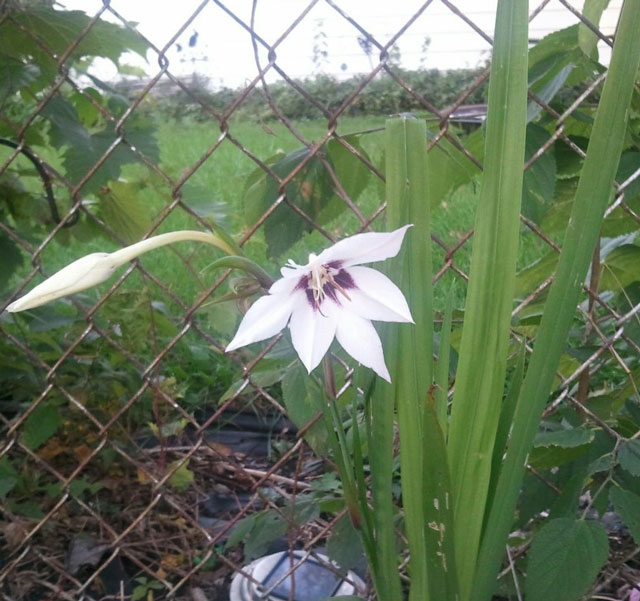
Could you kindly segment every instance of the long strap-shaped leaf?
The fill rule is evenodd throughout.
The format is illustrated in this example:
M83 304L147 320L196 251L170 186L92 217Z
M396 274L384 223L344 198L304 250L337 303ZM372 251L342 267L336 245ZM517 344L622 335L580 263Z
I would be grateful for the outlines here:
M484 170L476 220L470 276L456 385L453 402L448 446L454 499L455 543L461 598L467 600L472 581L483 522L490 475L493 444L499 417L504 383L518 244L520 200L522 191L526 114L528 7L527 0L501 0L498 4L489 93Z
M400 445L401 474L405 529L409 544L410 556L409 572L411 576L410 601L427 601L429 597L424 530L423 465L422 457L424 444L422 431L423 407L432 378L432 351L433 329L432 298L432 262L430 242L429 206L427 179L426 122L413 118L387 120L385 137L386 163L387 228L393 229L408 223L414 224L400 253L388 265L388 273L406 294L416 326L394 324L387 328L387 359L392 377L391 385L379 383L387 403L397 407Z
M554 281L551 287L532 356L516 409L510 441L482 543L472 598L476 601L489 600L495 587L495 579L512 522L527 455L533 442L541 412L550 392L556 367L564 349L581 288L597 241L606 204L611 195L612 186L623 145L628 111L640 59L640 0L626 0L621 15L608 74L599 106Z

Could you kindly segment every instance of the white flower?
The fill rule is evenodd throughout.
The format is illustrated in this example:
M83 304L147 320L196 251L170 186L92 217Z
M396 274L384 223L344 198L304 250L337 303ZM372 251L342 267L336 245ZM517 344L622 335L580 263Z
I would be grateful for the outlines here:
M290 261L281 270L282 277L270 287L269 294L258 299L246 313L235 336L226 348L226 352L274 336L288 324L294 348L309 373L318 365L335 337L347 353L360 363L372 369L385 380L391 380L385 363L381 341L370 320L394 322L413 322L407 303L400 289L379 271L359 265L393 257L399 252L406 230L412 225L408 225L389 233L363 233L342 240L318 255L309 254L309 264L301 266Z
M36 307L55 299L84 290L108 280L120 264L113 261L112 256L108 253L94 253L85 256L71 263L34 288L25 295L12 303L7 308L7 312L18 312Z

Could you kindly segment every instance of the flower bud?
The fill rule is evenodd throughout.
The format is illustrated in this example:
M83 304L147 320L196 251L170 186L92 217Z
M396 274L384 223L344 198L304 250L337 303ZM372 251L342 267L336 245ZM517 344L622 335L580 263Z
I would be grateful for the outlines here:
M7 312L18 312L36 307L58 298L81 291L101 283L110 278L119 264L113 260L109 253L92 253L77 260L63 268L7 307Z

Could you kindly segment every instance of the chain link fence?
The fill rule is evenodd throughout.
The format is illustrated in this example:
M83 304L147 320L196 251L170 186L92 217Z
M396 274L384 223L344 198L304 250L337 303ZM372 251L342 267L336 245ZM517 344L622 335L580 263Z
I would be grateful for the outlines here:
M281 336L267 343L259 354L239 352L220 358L229 339L208 327L211 304L235 286L231 272L201 275L209 251L181 245L167 253L175 281L170 282L144 260L135 261L97 296L71 297L62 314L41 313L42 318L0 315L0 331L4 341L2 409L0 593L6 601L58 599L227 599L230 579L254 554L298 550L279 580L312 558L346 576L317 553L348 547L348 521L338 501L339 489L330 460L313 452L316 417L304 425L285 410L278 378L268 371ZM295 215L300 228L329 243L343 236L373 229L384 217L385 203L352 199L344 176L326 154L329 142L368 170L370 191L384 182L383 163L341 127L370 85L384 77L392 80L402 99L430 118L429 152L455 153L461 171L475 173L482 169L482 154L460 140L465 121L474 132L485 108L468 106L488 82L488 69L481 69L446 107L422 92L390 57L392 48L418 22L427 29L433 8L449 11L466 24L469 34L491 45L491 37L459 3L442 0L425 1L390 38L364 27L348 2L324 1L372 50L372 68L332 106L315 97L279 63L278 50L320 2L299 3L299 17L282 25L277 40L261 35L260 23L229 2L203 1L161 48L144 37L121 9L106 0L61 53L58 40L41 36L42 29L29 27L29 4L0 2L0 39L7 31L23 36L56 67L38 75L47 82L21 115L0 104L4 143L0 157L0 177L38 175L45 189L46 231L24 227L12 216L0 221L0 231L23 261L9 281L2 308L63 264L50 249L68 243L72 230L83 223L92 232L89 250L131 242L86 199L112 185L101 176L124 151L129 163L151 175L157 200L141 238L181 226L210 232L213 222L185 198L187 188L204 170L217 168L216 157L226 149L277 190L269 204L253 222L240 227L239 247L264 249L264 228L276 212ZM638 297L619 303L598 282L607 254L598 249L576 318L576 336L582 350L563 365L545 419L572 409L584 421L598 425L604 436L619 440L598 400L612 393L610 381L637 395L634 373L640 353L637 329ZM236 26L255 56L255 69L223 108L174 73L167 51L183 41L205 10L216 9L220 28ZM117 23L150 52L159 67L117 110L91 91L97 84L70 64L105 19ZM557 175L565 178L585 150L575 126L597 104L598 92L606 74L604 70L572 86L570 99L559 109L546 86L529 91L530 113L552 127L553 133L527 149L526 170L531 172L562 146ZM40 144L29 135L53 110L63 94L76 96L108 130L97 158L78 176L70 176L59 155L36 152ZM184 168L172 170L136 136L136 116L160 101L155 89L168 83L181 94L185 107L196 108L206 147L184 152ZM522 296L514 311L514 341L522 342L550 283L561 234L530 212L522 216L523 233L550 265ZM627 599L640 580L636 546L622 533L613 534L610 560L598 581L592 599ZM436 290L455 279L464 290L473 229L434 233ZM262 146L254 148L246 136L246 113L237 118L251 96L260 96L267 117L250 125L268 138L278 126L304 151L287 169L278 168ZM344 212L338 223L323 221L290 193L291 185L320 163ZM200 348L232 381L222 389L203 375L203 397L192 405L180 389L180 373L171 366L187 348ZM315 112L323 133L308 135L306 124L291 117L273 92L275 74ZM633 223L626 236L640 225L637 208L626 200L640 177L637 165L619 181L607 214ZM612 46L612 32L604 33L567 0L532 3L531 24L546 10L564 10L596 35L601 44ZM531 464L528 486L541 486L553 500L561 494L550 470ZM119 321L132 309L152 325L126 333ZM516 547L502 576L516 577L528 547ZM353 395L350 367L335 357L346 378L338 396ZM94 402L109 383L109 401ZM357 593L365 599L372 591L358 583ZM85 253L77 243L67 261ZM7 83L4 95L16 90Z

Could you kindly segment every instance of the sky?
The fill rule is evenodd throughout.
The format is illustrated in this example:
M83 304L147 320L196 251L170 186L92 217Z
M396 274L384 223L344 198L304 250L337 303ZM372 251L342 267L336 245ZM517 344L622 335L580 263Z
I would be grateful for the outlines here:
M170 62L169 70L176 76L188 77L194 73L207 77L211 87L235 87L251 80L257 73L255 58L249 33L219 6L225 5L246 23L250 23L252 0L222 0L218 2L198 0L111 0L110 6L123 18L137 23L138 30L159 49L166 48L166 55ZM325 0L318 0L289 34L276 46L277 64L292 77L301 78L321 73L344 77L369 71L377 61L377 50L370 59L357 41L363 35ZM477 66L486 60L491 45L440 0L433 0L398 40L401 65L407 69L424 68L452 69ZM332 0L346 13L383 44L390 40L424 4L424 0ZM256 0L255 30L269 44L276 44L288 27L303 14L311 2L307 0ZM530 24L530 38L535 41L554 31L576 23L578 18L558 0L551 0ZM492 37L497 0L450 0L453 4L487 35ZM601 30L607 34L613 33L623 0L611 0L601 20ZM94 15L103 7L102 0L59 0L60 6ZM134 55L128 56L124 62L140 67L151 77L158 71L158 54L150 50L146 62ZM114 66L103 60L93 67L94 74L108 80L118 76ZM601 43L601 61L607 64L609 53L605 44ZM567 0L576 10L581 11L584 0ZM181 28L195 12L197 17L175 38ZM260 50L260 60L263 65L268 61L266 51ZM115 14L106 12L102 18L117 22ZM541 0L530 0L531 9L537 8ZM267 79L278 79L273 71Z

